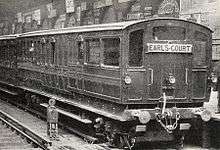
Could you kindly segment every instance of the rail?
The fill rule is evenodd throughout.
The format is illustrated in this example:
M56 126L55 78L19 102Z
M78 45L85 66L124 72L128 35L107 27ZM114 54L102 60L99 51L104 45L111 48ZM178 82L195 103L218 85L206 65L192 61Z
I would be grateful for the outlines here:
M17 120L13 118L4 112L0 110L0 120L15 130L28 139L33 143L37 145L39 147L45 150L49 150L49 147L52 146L52 142L47 139L44 138L39 136L39 135L35 133L30 129Z

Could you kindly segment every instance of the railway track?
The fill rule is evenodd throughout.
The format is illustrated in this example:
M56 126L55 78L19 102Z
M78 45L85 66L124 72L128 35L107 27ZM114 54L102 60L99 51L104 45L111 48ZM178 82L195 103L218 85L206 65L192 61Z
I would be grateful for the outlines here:
M89 144L92 142L88 141L85 141L80 137L76 135L68 132L70 131L68 130L64 130L60 128L59 131L60 141L51 141L48 139L44 137L46 136L42 134L42 130L46 132L46 125L42 125L47 123L46 122L28 113L29 111L30 110L23 111L23 107L19 106L19 108L16 107L5 101L0 100L0 119L3 125L4 126L10 128L7 130L14 130L12 131L22 137L25 142L26 140L30 147L27 147L27 149L34 149L62 150L113 150L111 147L110 149L107 145L103 144ZM15 146L16 150L19 149L25 149L25 146L24 148L20 148ZM0 142L1 140L1 131L0 133ZM2 150L1 146L1 142L0 145L0 150ZM114 149L114 150L118 150L119 149ZM2 143L4 144L4 140ZM13 149L9 148L10 150ZM23 144L26 145L28 144Z
M18 107L22 110L26 110L26 112L22 111L27 114L27 111L41 118L45 118L45 116L40 116L44 114L41 114L36 112L31 109L29 109L24 105L18 104L20 105L16 105L15 101L13 101L13 105L11 105L12 101L8 98L5 97L3 101L1 99L0 101L0 150L4 149L8 149L12 150L16 148L16 150L19 149L51 149L50 145L52 145L50 141L43 140L32 132L32 129L25 127L26 126L20 122L25 122L21 120L26 120L26 122L31 119L26 115L21 114L21 119L16 120L16 119L9 116L7 111L4 111L6 112L1 111L2 109L1 108L14 106L12 108L8 110L9 111L15 110L15 109L14 105ZM58 148L52 150L119 150L119 149L107 147L109 146L105 144L88 144L81 139L81 140L76 139L78 140L73 140L72 145L75 145L72 147L68 145L64 145L58 146ZM68 130L64 132L59 132L62 138L63 137L69 138L74 136L76 136L71 133ZM188 145L188 144L184 146L184 149L200 149L202 148L198 146ZM152 147L149 149L155 149L155 147L154 146L146 145L148 146L144 145L138 148L138 149L142 150L146 149L142 147L148 147L146 148ZM13 140L17 140L19 144L17 146L13 146L14 144L9 144L7 143L14 142ZM163 149L169 149L170 145L164 144ZM9 135L12 135L12 138L8 137L4 134L9 133ZM160 149L162 148L161 142L156 148L157 150L159 145ZM87 139L90 143L91 143L91 140ZM11 147L7 148L8 145L12 146ZM10 102L11 103L6 103L6 101ZM6 139L2 138L6 136ZM77 146L77 145L81 145L82 146ZM12 127L14 126L15 128ZM23 148L22 146L23 143Z
M0 149L3 150L16 150L14 149L19 150L17 149L26 150L24 149L31 150L39 150L44 149L44 147L40 145L37 141L25 133L28 131L24 128L20 128L22 127L16 123L18 122L16 122L10 118L5 114L1 111L0 112Z

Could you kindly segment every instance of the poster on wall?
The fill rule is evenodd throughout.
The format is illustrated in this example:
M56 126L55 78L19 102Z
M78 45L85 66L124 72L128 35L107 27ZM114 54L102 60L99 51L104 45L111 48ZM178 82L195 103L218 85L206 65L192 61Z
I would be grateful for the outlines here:
M52 3L50 3L46 5L48 13L48 18L52 18L56 16L57 14L56 13L56 9L54 9Z
M46 5L48 13L48 17L49 15L53 9L52 3L50 3Z
M37 10L35 10L32 17L33 17L33 20L36 20L39 26L41 18L41 14L40 9Z
M22 13L20 12L18 13L17 14L17 19L18 23L21 22L22 22Z
M74 0L65 0L66 8L66 13L71 13L75 11L75 5Z

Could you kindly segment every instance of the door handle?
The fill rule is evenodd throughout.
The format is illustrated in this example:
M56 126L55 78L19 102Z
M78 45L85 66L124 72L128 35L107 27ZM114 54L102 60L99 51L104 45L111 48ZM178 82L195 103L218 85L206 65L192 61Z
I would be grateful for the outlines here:
M188 68L185 68L185 82L187 86L188 84Z

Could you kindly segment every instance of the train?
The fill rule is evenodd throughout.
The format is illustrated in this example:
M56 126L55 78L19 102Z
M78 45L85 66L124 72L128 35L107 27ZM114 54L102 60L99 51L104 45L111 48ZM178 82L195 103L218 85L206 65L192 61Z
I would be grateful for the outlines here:
M184 20L177 18L161 17L149 19L73 27L59 29L43 30L24 33L13 35L0 36L0 68L1 72L0 77L0 89L23 98L13 100L19 103L23 103L31 108L39 111L43 107L47 107L48 100L52 98L57 101L56 105L59 110L63 110L72 116L80 126L84 126L84 130L88 130L96 138L109 143L114 146L122 148L126 147L132 149L136 143L143 142L166 141L174 141L181 143L184 131L190 130L193 126L198 127L203 123L207 123L211 117L211 113L203 107L204 102L208 102L211 90L212 81L212 31L207 27L194 22ZM199 132L203 131L203 128L199 128ZM74 124L74 123L68 120L69 124Z

